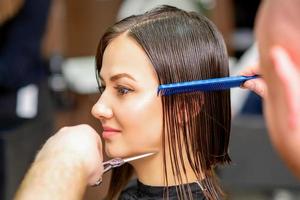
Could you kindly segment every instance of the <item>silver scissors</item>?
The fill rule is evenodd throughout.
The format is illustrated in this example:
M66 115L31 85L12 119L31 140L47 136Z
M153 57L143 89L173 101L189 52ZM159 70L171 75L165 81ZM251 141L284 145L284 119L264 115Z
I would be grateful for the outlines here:
M152 153L147 153L136 156L125 158L116 158L103 162L103 165L104 169L103 174L114 168L119 167L124 164L131 161L143 158L155 154L154 152L150 152ZM99 186L102 182L102 178L101 178L92 186Z

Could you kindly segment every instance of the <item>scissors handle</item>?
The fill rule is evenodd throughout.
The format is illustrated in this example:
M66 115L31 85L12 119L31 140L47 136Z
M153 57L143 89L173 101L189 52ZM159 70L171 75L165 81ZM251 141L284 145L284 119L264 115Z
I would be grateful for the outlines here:
M121 158L116 158L109 160L105 162L103 162L103 165L104 169L103 173L105 173L113 168L119 167L120 166L124 164L126 162Z
M125 163L130 161L143 158L147 156L153 155L155 153L151 152L153 153L148 153L141 155L128 158L123 159L121 158L116 158L106 161L102 163L104 169L103 174L107 172L113 168L119 167ZM102 177L100 177L96 183L92 186L99 186L102 182Z
M103 174L107 172L113 168L119 167L120 166L124 164L126 162L121 158L116 158L109 160L102 163L104 168ZM98 178L100 179L92 186L96 187L94 186L99 186L102 182L102 178Z

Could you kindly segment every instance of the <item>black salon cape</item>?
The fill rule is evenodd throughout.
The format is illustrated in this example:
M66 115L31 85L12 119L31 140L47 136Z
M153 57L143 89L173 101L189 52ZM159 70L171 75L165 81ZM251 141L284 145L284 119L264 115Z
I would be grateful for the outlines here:
M164 187L155 186L151 186L145 185L137 180L133 180L130 184L121 194L118 200L163 200ZM193 197L194 200L205 200L205 198L198 184L196 183L190 183L189 186L190 186ZM175 186L171 186L173 187L169 187L168 192L169 190L169 200L178 200L179 198L177 195Z

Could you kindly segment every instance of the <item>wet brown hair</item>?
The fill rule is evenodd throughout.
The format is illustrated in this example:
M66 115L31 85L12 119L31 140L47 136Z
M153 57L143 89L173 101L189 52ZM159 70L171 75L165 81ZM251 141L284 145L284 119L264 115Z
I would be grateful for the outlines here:
M222 37L213 24L205 17L192 12L188 12L169 6L162 6L140 15L132 16L118 22L108 29L101 39L98 48L96 58L96 73L98 81L104 52L109 42L121 34L124 33L136 40L144 50L152 63L159 79L159 84L163 84L186 81L229 76L227 51ZM230 91L220 91L216 92L197 92L167 96L162 96L163 114L163 131L164 166L166 189L168 185L168 177L171 173L178 185L177 191L179 199L192 199L190 191L183 186L184 180L187 180L186 175L187 163L184 163L183 157L187 157L190 166L204 189L203 193L207 199L221 199L223 194L217 182L214 172L215 167L219 164L229 163L228 147L230 132L231 117L230 98ZM116 199L134 172L130 165L125 165L113 171L107 199ZM171 163L172 171L167 171L166 165L167 155ZM201 181L201 173L205 174L205 179ZM166 152L167 146L169 150L168 156ZM166 198L168 198L168 192L166 192Z

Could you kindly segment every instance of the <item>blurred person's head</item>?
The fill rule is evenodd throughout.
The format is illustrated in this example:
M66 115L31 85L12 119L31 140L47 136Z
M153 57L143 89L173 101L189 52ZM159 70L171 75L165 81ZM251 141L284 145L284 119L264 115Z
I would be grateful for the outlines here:
M268 70L268 68L273 66L270 55L270 50L273 46L278 45L283 46L287 51L295 63L300 67L300 42L299 38L300 34L300 25L299 21L300 11L300 1L296 0L264 0L261 5L257 16L256 23L256 36L258 41L260 54L261 56L260 60L261 64L263 70ZM269 74L264 74L267 76Z
M204 186L206 190L205 194L208 199L216 199L221 195L221 191L215 181L214 172L215 166L229 162L228 149L230 130L231 115L229 91L210 92L198 92L168 96L157 95L157 88L161 84L229 76L228 59L223 39L213 24L206 18L195 13L186 12L173 7L160 7L142 15L132 16L117 23L108 29L100 41L96 57L97 73L101 94L100 98L93 108L93 115L99 119L104 129L105 151L109 157L126 157L147 152L157 152L156 156L160 157L161 165L157 165L157 170L164 170L165 187L171 184L177 184L184 190L182 185L187 182L187 173L191 170L198 181L205 179ZM111 197L116 196L121 188L127 181L132 171L129 165L113 170L110 192ZM137 163L131 163L133 168L137 167ZM118 132L110 133L112 128ZM154 172L148 172L150 176ZM176 181L170 184L170 180Z
M291 151L287 151L287 149L293 149L292 144L300 139L300 135L298 138L288 136L294 136L298 135L292 132L298 132L299 136L300 129L299 125L296 131L292 129L291 123L296 124L300 124L300 108L299 104L300 98L299 86L300 80L300 0L263 0L256 21L256 35L258 42L260 57L260 64L263 76L266 81L268 88L268 93L265 99L265 103L264 107L271 138L273 142L290 166L295 164L294 156L298 154L290 155Z

